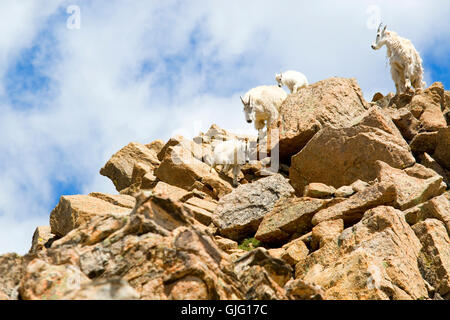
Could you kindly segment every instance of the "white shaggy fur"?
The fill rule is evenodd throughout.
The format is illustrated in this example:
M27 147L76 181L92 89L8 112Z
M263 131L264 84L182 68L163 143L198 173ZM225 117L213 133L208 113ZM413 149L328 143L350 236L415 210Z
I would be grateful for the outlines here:
M276 86L259 86L248 91L241 99L244 106L245 117L248 123L254 122L255 129L258 130L258 135L260 139L263 137L263 130L267 123L267 128L276 121L278 120L279 112L282 103L287 97L287 93L282 89Z
M372 45L372 49L377 50L386 44L387 50L387 56L388 56L391 68L391 75L395 84L397 95L413 88L420 91L424 89L426 85L423 79L423 74L422 59L410 40L400 37L395 31L386 30L386 25L382 31L381 29L381 23L378 29L376 41Z
M275 78L279 87L286 86L288 87L291 93L296 93L302 88L308 86L308 81L305 75L301 73L296 71L289 70L275 75Z
M224 141L216 145L213 152L211 164L211 170L216 169L216 165L222 165L222 172L228 173L231 168L233 169L233 185L237 187L237 179L242 165L249 162L249 144L248 140L243 141L241 140L227 140L229 141Z

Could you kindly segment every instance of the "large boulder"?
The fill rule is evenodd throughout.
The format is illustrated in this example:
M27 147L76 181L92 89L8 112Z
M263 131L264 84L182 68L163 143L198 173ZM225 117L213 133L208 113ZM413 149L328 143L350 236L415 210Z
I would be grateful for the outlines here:
M321 248L296 265L296 278L320 286L323 290L326 299L392 299L396 300L428 298L427 286L421 276L417 261L422 246L412 230L405 221L401 212L389 206L381 206L367 211L361 221L353 226L346 229L333 241L329 241Z
M130 208L114 205L108 202L95 197L83 195L73 195L71 196L62 196L57 206L53 210L50 215L50 220L51 232L57 236L62 237L64 236L72 230L89 221L96 216L100 215L116 213L119 214L126 214L130 212Z
M289 197L294 191L286 178L279 174L277 174L261 179L251 184L241 185L231 193L221 198L213 215L213 222L218 228L220 233L224 236L234 240L240 240L246 237L254 235L265 215L271 211L278 200L283 197Z
M100 171L100 174L110 178L118 191L120 191L128 187L132 184L132 179L133 169L136 163L140 163L146 166L148 172L152 172L160 164L155 151L148 148L144 145L136 142L132 142L113 155Z
M188 143L180 138L178 144L174 138L161 151L158 156L162 158L162 162L155 172L156 177L162 181L172 185L189 191L195 189L204 192L209 193L212 197L219 198L232 191L233 189L229 181L224 180L214 171L211 172L211 167L205 163L201 161L203 152L201 146L193 142Z
M414 164L415 160L408 145L390 119L377 106L370 109L364 117L355 120L355 125L345 128L326 127L316 134L302 150L292 158L289 177L298 195L302 195L306 186L312 182L318 182L338 188L342 186L349 185L358 179L367 182L376 179L376 161L381 160L396 168L405 168Z
M361 90L355 79L331 78L312 84L295 94L290 94L280 108L280 120L281 120L279 145L280 157L281 161L289 161L291 156L299 152L318 131L325 126L329 125L338 128L348 127L352 122L354 118L363 114L367 110L368 103L364 101L363 95Z

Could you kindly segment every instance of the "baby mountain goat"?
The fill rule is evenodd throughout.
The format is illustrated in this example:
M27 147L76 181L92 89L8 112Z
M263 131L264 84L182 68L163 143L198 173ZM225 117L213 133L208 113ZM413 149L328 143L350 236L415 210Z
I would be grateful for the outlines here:
M424 89L426 85L423 79L422 59L410 40L402 38L395 31L386 30L386 26L381 30L382 23L380 25L377 32L376 42L371 45L372 49L377 50L386 45L387 49L387 56L390 62L392 78L395 84L397 94L410 90L414 87L416 90L420 91Z
M233 185L235 186L239 185L237 179L242 165L249 162L249 142L247 138L245 141L239 140L230 140L221 142L215 146L212 157L211 164L211 171L216 169L216 165L222 165L222 172L228 173L232 167L233 171Z
M275 75L275 78L279 87L286 86L288 87L291 93L296 93L302 88L308 86L308 81L305 75L301 73L296 71L289 70Z
M287 93L282 89L276 86L259 86L248 91L241 99L244 106L245 117L248 123L254 122L255 129L258 130L258 138L262 139L264 135L263 130L267 123L267 128L269 128L274 122L278 120L279 112L282 103L287 97Z

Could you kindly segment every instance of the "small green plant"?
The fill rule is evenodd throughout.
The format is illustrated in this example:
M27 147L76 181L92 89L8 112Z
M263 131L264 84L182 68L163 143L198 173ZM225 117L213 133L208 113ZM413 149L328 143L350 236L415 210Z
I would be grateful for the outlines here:
M261 246L260 241L254 238L246 238L248 239L244 239L240 245L237 247L242 250L249 251L260 246Z

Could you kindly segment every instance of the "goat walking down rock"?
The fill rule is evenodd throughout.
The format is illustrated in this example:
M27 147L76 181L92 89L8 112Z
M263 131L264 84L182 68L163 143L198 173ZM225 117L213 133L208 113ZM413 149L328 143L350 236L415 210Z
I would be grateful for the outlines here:
M415 89L420 91L424 89L426 85L423 79L423 74L422 59L410 40L400 37L395 31L386 30L386 25L381 31L381 23L377 31L376 41L371 45L372 49L377 50L386 45L387 49L387 54L390 64L392 78L395 84L397 94L410 90L414 87Z
M244 106L245 117L248 123L254 122L255 129L258 130L258 138L261 139L264 137L263 130L267 123L267 128L271 127L271 124L278 120L279 112L282 103L287 97L287 93L282 89L277 86L259 86L248 91L241 99Z

